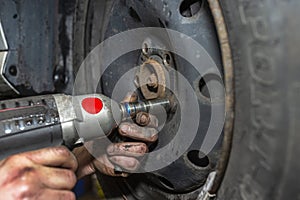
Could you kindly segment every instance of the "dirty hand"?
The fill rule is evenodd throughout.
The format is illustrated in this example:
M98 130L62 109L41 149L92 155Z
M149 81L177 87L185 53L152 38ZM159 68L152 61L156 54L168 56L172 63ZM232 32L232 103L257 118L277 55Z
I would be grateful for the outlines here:
M75 199L75 197L71 190L74 186L77 180L75 173L77 166L77 161L73 154L65 147L53 147L11 156L5 159L0 161L0 189L1 199L9 200L22 199L33 199L37 200L52 199Z
M158 127L158 121L156 117L152 115L145 113L138 113L136 121L139 125L134 123L126 122L121 123L118 129L119 134L125 137L131 138L142 142L123 142L110 144L107 148L105 153L101 155L96 159L87 151L85 147L78 148L73 151L78 160L79 166L77 173L78 178L94 173L97 170L107 175L114 176L123 176L125 177L129 174L122 172L117 174L114 167L118 166L128 171L133 172L140 166L139 158L148 152L148 148L146 144L147 143L155 142L158 137L158 133L156 128ZM137 100L137 96L135 93L130 96L125 97L124 102L133 102Z

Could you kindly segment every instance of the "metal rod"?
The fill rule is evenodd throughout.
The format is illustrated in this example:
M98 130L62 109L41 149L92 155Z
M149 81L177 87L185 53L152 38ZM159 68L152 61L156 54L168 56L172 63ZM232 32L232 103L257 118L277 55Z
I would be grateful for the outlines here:
M170 101L167 99L154 99L156 100L143 101L135 103L122 103L121 105L121 109L123 113L123 118L131 118L135 117L137 113L141 112L145 112L148 113L150 109L153 110L161 109L163 107L167 113L170 109Z

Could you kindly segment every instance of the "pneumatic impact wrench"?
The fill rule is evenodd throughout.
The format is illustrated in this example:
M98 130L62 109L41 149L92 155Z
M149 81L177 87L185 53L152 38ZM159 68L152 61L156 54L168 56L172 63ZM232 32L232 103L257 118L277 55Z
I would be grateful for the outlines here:
M108 136L124 119L133 118L139 112L149 112L149 109L164 108L167 113L170 108L170 101L167 99L159 99L134 103L118 103L103 95L97 94L74 96L70 96L62 94L57 94L53 95L49 95L29 97L3 101L0 101L0 160L10 155L23 152L52 146L65 145L70 148L83 143L94 139Z

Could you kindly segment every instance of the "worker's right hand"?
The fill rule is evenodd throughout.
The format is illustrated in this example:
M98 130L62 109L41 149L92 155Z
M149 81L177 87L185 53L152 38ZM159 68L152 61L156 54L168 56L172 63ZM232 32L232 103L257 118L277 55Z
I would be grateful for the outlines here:
M77 161L73 154L65 147L53 147L11 156L1 161L0 162L0 199L10 200L23 199L29 200L33 199L37 200L52 199L56 200L60 199L64 200L75 199L75 195L70 191L76 183L77 179L74 172L77 170Z
M79 147L73 151L78 160L79 166L77 173L78 178L88 175L95 172L97 170L107 175L114 176L126 176L129 174L125 172L133 172L140 166L140 158L144 156L148 151L147 144L155 142L158 138L158 133L157 129L158 125L158 120L154 115L150 115L146 113L139 113L136 118L137 124L133 122L125 122L121 123L118 129L120 135L124 137L130 138L135 140L137 142L125 142L111 143L106 147L104 152L102 152L102 147L101 147L103 143L99 142L99 153L93 152L92 156L85 147ZM123 101L124 102L134 102L137 100L137 96L134 92L132 95L127 95ZM124 172L116 171L116 166L126 171ZM93 141L88 144L92 145L97 146L97 141ZM94 157L97 153L96 160Z

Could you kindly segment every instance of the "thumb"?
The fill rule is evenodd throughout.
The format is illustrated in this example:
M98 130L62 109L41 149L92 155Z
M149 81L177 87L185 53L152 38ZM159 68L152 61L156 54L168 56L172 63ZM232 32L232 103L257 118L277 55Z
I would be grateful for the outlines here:
M52 167L59 167L66 168L70 169L74 171L77 169L78 165L77 161L74 155L65 147L61 146L62 147L52 147L33 151L24 153L25 156L37 164Z
M78 163L78 168L76 172L77 178L79 179L87 175L91 174L95 172L95 169L92 163L93 163L94 157L89 153L85 147L86 146L82 146L82 147L75 148L73 151L74 154L77 159Z
M93 162L89 162L91 163L86 164L88 165L80 166L76 173L77 178L80 179L88 175L92 174L96 172L95 168L93 164Z

